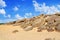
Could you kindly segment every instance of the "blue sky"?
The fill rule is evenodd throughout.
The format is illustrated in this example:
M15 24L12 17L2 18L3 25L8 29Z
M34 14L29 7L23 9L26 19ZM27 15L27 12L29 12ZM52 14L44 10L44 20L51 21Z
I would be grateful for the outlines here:
M44 14L53 14L57 12L60 12L60 0L0 0L0 23L3 23L12 21L20 19L29 18L34 17L32 16L37 16L43 13Z

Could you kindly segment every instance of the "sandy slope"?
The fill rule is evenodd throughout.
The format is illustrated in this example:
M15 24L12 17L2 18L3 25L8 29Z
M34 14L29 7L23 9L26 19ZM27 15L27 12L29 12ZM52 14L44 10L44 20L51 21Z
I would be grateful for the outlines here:
M22 31L24 30L19 27L21 26L17 26L7 25L0 25L0 40L45 40L46 38L50 38L54 39L55 37L55 40L60 40L60 33L58 32L49 32L45 31L41 32L37 32L36 29L32 30L27 32L28 31ZM18 30L18 32L14 33L13 32L14 30Z

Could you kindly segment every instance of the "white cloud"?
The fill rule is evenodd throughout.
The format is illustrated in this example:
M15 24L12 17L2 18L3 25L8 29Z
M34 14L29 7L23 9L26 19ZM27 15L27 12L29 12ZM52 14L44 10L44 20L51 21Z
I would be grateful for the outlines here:
M58 7L54 6L55 5L51 6L46 6L46 4L45 3L41 4L40 4L35 1L33 1L33 5L35 9L36 12L44 13L49 14L54 14L55 12L59 12L60 10L59 11ZM59 7L60 7L60 6L59 5Z
M11 15L8 15L8 18L11 18Z
M60 5L57 5L58 8L60 8Z
M8 15L4 15L4 17L9 18L11 18L11 15L9 13Z
M32 13L25 13L24 18L29 18L33 16Z
M18 11L19 9L16 5L13 9L14 11Z
M7 6L5 2L6 1L1 0L0 1L0 7L6 7Z
M18 14L17 14L14 16L18 19L20 19L20 20L24 18L25 17L23 17Z
M6 14L5 10L4 9L0 9L0 14Z
M7 6L5 2L6 1L0 0L0 14L4 14L2 15L6 14L6 13L5 9L2 8Z

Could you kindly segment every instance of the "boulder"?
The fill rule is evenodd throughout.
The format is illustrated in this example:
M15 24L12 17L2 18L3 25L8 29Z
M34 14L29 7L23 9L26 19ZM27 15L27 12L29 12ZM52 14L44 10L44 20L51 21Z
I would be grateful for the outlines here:
M60 24L57 24L55 28L56 31L60 32Z
M12 33L20 32L18 30L14 30Z
M46 29L48 30L46 31L50 32L54 31L54 29L50 27Z
M29 31L33 29L33 27L31 26L28 26L22 30Z

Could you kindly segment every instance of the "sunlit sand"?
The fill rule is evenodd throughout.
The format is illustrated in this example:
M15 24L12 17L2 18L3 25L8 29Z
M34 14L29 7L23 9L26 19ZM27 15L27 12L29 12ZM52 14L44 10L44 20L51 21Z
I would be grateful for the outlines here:
M19 27L21 26L17 26L7 25L0 25L0 40L45 40L46 38L50 38L56 40L60 40L60 33L58 32L47 32L46 30L41 32L37 32L36 30L38 29L34 28L33 30L29 31L25 31L21 28ZM15 30L19 30L14 33L12 32Z

